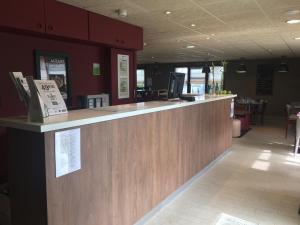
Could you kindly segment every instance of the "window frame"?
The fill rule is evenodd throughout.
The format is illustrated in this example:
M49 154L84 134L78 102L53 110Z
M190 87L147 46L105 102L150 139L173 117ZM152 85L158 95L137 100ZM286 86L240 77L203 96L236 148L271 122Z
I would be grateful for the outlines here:
M194 69L198 69L198 67L201 71L201 73L204 66L205 65L202 65L198 66L175 66L174 68L174 72L176 72L176 69L179 68L187 68L187 85L187 93L191 93L191 70ZM209 78L211 73L209 74L205 74L205 88L204 92L206 93L207 89L207 85L209 84ZM220 85L224 86L224 73L221 78L222 79ZM224 66L220 65L216 65L215 67L223 67L223 71L224 70ZM211 66L210 67L211 69Z
M203 66L191 66L193 67L189 67L189 81L190 91L187 93L191 93L192 91L192 81L191 83L192 79L192 75L191 77L192 72L190 72L194 69L200 69L200 72L203 74L202 72ZM206 91L206 90L205 86L207 77L205 73L203 77L204 78L200 77L199 79L203 79L204 81L204 95Z
M137 68L136 71L136 89L142 89L146 88L146 72L144 68ZM142 70L144 75L143 76L144 86L143 87L139 87L138 84L138 71L141 70Z

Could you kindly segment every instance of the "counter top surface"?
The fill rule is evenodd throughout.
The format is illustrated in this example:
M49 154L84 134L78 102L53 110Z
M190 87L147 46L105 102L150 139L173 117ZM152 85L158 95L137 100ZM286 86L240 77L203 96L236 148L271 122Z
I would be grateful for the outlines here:
M86 109L70 111L66 114L45 118L45 123L28 122L27 116L0 118L0 126L25 130L37 132L45 132L58 130L81 126L95 123L118 119L150 113L189 106L206 103L208 102L233 98L237 95L226 95L224 96L204 96L199 100L193 102L189 102L180 100L174 101L155 101L149 102L135 103L123 105L112 106L95 109Z

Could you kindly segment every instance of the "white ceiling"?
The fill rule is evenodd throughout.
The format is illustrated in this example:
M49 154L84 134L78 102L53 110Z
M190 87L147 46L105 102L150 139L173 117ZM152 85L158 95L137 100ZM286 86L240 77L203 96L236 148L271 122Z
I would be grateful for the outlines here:
M300 37L300 24L290 25L284 22L289 19L300 19L300 14L290 15L287 12L291 10L300 10L300 0L60 0L60 1L133 24L140 26L144 28L144 40L147 45L138 54L139 63L162 62L180 62L197 61L238 59L242 57L247 59L264 58L271 58L283 56L292 57L300 57L300 40L295 40L295 37ZM122 19L116 14L115 10L120 8L128 10L128 17ZM195 45L194 49L187 49L186 45ZM168 10L172 12L169 16L163 13ZM190 24L197 24L192 28Z

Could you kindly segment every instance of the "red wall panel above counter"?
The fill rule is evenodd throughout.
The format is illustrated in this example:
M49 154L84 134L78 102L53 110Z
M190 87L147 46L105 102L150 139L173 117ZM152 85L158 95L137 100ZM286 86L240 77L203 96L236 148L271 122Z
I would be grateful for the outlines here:
M125 49L129 49L142 50L143 48L143 29L139 27L129 24L116 20L110 18L105 16L90 12L89 15L89 39L94 42L101 43L121 48Z

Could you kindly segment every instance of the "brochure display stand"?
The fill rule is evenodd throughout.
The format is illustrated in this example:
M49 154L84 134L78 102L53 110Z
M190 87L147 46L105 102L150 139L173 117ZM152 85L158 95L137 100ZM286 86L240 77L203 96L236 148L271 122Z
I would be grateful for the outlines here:
M24 102L28 109L28 120L32 122L44 122L45 117L56 115L63 114L68 112L66 106L66 105L60 92L55 81L53 80L33 80L33 77L28 77L24 78L23 74L20 72L11 72L10 75L17 89L20 99Z

